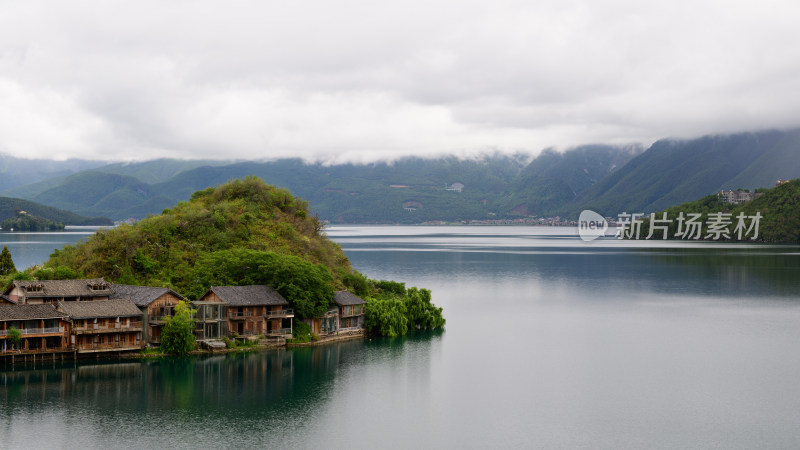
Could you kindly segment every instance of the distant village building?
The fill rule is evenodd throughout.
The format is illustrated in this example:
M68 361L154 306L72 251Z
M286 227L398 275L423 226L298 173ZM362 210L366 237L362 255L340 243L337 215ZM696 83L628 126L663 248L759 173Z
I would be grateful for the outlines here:
M742 190L733 191L732 189L727 191L723 190L718 193L718 197L725 203L735 204L739 204L751 200L755 197L755 193Z
M450 185L451 186L446 187L446 191L449 191L462 192L462 189L466 186L460 182L456 182Z
M790 182L790 180L786 179L778 179L776 182L776 187Z
M413 212L417 210L418 208L422 208L423 204L419 202L415 201L407 201L402 204L404 210L409 212Z

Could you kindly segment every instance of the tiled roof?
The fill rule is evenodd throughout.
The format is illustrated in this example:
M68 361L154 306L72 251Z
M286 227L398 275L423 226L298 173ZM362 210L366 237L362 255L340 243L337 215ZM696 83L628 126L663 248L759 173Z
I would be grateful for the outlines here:
M142 316L141 310L131 301L127 299L116 299L114 300L80 301L59 301L58 304L59 309L75 319Z
M363 304L367 303L362 299L348 291L344 290L342 291L336 291L334 299L335 303L340 306Z
M111 288L113 292L109 299L129 299L135 304L140 307L144 307L148 306L164 294L171 293L181 300L186 300L183 296L168 288L144 286L140 286L116 284L112 284Z
M47 304L22 305L10 304L0 304L0 320L8 321L9 320L24 320L41 319L66 318L67 314L57 311L53 305Z
M200 298L201 302L205 296L210 292L214 292L222 301L227 303L232 306L247 306L270 305L288 305L288 301L283 296L270 286L264 285L252 285L248 286L222 286L212 287Z
M16 280L6 289L5 294L9 294L14 287L20 287L25 289L25 297L39 298L46 297L87 297L106 296L111 293L109 284L102 278L96 278L94 279L50 280L40 280L36 281ZM92 290L89 286L105 286L104 289L96 290Z

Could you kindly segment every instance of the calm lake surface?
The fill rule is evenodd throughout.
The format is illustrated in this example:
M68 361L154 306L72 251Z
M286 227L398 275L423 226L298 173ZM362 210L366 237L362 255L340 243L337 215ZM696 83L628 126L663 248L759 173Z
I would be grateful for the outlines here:
M328 235L341 244L356 269L375 279L392 279L432 289L434 302L445 308L447 331L393 339L353 341L316 348L150 362L102 361L6 368L0 372L0 447L161 448L259 447L292 448L800 448L800 247L673 242L620 242L610 238L584 244L570 228L508 227L329 227ZM16 262L20 254L9 245Z

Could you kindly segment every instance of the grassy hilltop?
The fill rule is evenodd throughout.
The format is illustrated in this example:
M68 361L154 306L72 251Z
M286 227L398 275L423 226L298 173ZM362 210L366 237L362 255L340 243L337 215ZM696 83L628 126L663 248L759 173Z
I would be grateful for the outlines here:
M308 204L285 190L268 185L256 177L250 176L193 193L190 200L134 224L98 232L85 242L55 251L43 267L16 274L17 278L40 278L102 277L117 283L170 287L196 300L211 285L269 284L276 288L292 305L300 318L321 315L331 306L335 290L346 288L367 299L367 328L382 335L398 335L415 328L441 328L444 324L440 309L430 303L430 290L407 288L401 283L369 280L353 269L339 245L327 238L318 219L308 213Z

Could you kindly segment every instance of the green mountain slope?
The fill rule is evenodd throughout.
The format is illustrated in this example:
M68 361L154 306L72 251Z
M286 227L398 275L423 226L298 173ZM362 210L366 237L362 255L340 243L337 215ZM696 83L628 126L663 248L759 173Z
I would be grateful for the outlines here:
M656 218L662 218L665 211L668 219L672 219L667 237L674 238L678 228L677 219L682 212L686 218L691 213L701 213L699 220L702 224L698 237L705 240L709 235L709 214L723 213L729 215L726 220L731 223L725 228L730 239L726 239L721 234L719 240L739 240L736 228L739 223L738 216L742 213L744 227L741 232L742 241L751 241L800 244L800 178L770 189L762 189L755 199L736 205L722 202L715 193L692 202L688 202L668 208L662 212L656 213ZM649 219L646 219L642 227L642 237L649 234ZM758 236L754 240L755 230L753 219L757 214L761 216L758 222ZM661 238L660 231L655 231L654 236ZM717 240L712 238L718 235L711 234L711 240Z
M114 174L133 177L145 183L151 184L164 182L178 174L198 167L207 166L215 166L231 164L231 161L197 160L187 160L167 159L166 158L142 162L132 162L111 164L99 167L93 170L105 173Z
M26 200L6 197L0 197L0 221L16 217L16 211L25 211L31 215L52 221L62 223L66 225L112 225L109 219L102 217L91 218Z
M175 163L165 172L147 175L148 171L158 168L158 164L142 163L114 165L61 178L58 183L44 182L15 189L30 199L87 214L103 214L119 220L156 214L178 201L186 200L195 191L253 174L274 185L288 189L309 202L313 212L322 218L336 222L397 223L415 223L440 220L451 221L505 217L521 203L535 204L542 191L555 190L562 192L550 203L568 200L634 155L629 149L596 146L572 150L562 154L549 151L529 164L523 155L495 155L476 159L440 158L436 159L406 158L390 163L325 165L305 163L297 158L267 162L245 162L189 168L182 162ZM172 171L178 172L163 183L147 183L130 174L153 179L162 178ZM452 188L454 184L463 186L460 192ZM106 173L109 167L118 173Z
M616 147L595 145L579 147L562 153L551 150L545 150L524 169L514 183L511 196L502 200L505 210L524 215L551 215L564 205L573 200L581 193L594 184L625 164L642 151L640 147Z
M606 215L615 215L623 211L646 212L659 210L713 193L737 180L748 186L755 187L756 181L746 181L747 174L760 172L759 180L771 180L765 185L772 186L781 173L794 172L791 168L785 171L764 164L765 158L787 160L800 157L800 141L798 132L765 131L765 132L706 137L687 141L664 140L655 143L646 151L632 160L622 168L589 188L560 211L568 216L576 216L582 209L591 209ZM790 177L800 176L800 173L786 173ZM761 160L761 169L756 168Z

